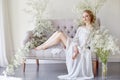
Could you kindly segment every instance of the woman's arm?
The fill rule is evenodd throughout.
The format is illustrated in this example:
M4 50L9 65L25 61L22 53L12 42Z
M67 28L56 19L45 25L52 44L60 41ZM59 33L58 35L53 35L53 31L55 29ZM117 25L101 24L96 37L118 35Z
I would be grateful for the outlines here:
M72 57L73 60L76 58L79 53L79 51L77 47L77 45L74 46L74 51L73 49L74 53Z
M79 36L79 32L80 26L77 30L77 31L73 39L73 43L76 45L80 44L79 43L79 39L78 34Z
M79 46L78 47L79 50L85 50L88 46L87 45L89 41L91 32L86 34L85 34L83 38L82 39L84 40L81 41Z
M79 32L80 26L77 30L77 31L74 38L73 37L73 42L75 46L74 45L73 52L74 52L72 58L74 61L79 53L78 47L79 43L79 39L78 34L79 36Z

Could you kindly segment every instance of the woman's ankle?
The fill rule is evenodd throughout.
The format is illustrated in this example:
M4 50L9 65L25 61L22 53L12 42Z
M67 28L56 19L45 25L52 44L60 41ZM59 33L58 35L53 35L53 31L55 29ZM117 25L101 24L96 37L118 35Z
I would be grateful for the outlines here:
M45 48L44 47L40 45L41 46L36 47L35 50L44 50Z

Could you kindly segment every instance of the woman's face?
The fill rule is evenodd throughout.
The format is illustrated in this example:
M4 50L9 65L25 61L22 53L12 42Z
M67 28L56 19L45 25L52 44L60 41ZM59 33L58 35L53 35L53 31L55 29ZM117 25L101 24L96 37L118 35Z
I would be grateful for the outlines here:
M91 18L89 14L86 12L85 13L84 11L83 16L82 18L84 23L87 24L85 23L90 23L91 22Z

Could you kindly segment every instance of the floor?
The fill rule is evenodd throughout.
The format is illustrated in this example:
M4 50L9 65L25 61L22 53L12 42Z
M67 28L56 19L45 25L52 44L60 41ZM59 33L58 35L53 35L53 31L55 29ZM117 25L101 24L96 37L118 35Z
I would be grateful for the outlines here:
M22 71L22 66L20 66L17 70L16 68L15 75L13 76L17 77L20 77L24 80L59 80L57 77L57 76L63 74L61 75L66 74L67 74L66 65L63 63L58 63L54 64L55 63L51 64L40 64L39 69L40 70L38 70L36 65L34 64L27 64L26 68L26 72L24 74ZM120 63L116 62L113 63L113 62L110 63L109 61L108 65L108 69L107 80L120 80ZM96 78L92 80L102 80L101 75L101 63L99 66L99 72L97 77L94 77ZM2 74L2 71L6 68L0 68L0 74Z

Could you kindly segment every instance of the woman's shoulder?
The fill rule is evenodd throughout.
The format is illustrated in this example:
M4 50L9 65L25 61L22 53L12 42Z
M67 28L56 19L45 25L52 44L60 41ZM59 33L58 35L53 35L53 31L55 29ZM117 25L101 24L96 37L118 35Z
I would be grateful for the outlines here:
M79 26L78 30L85 29L85 26Z
M87 28L84 26L79 26L78 30L87 30L91 31L95 29L93 28L95 27Z
M83 26L79 26L78 29L83 29L85 27Z

